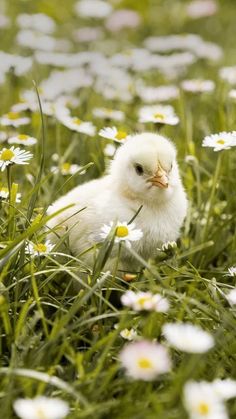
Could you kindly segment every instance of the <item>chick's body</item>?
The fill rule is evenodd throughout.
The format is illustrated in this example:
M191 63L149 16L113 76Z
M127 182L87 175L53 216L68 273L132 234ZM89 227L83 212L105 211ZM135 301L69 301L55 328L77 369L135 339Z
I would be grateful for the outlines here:
M64 211L49 222L48 227L57 231L57 236L52 232L50 238L65 234L65 229L69 230L69 247L74 255L78 255L100 241L100 235L102 226L111 222L122 222L131 220L142 205L142 209L135 220L136 226L142 230L143 236L140 240L132 242L132 246L137 253L145 259L155 254L156 248L166 241L173 241L178 238L180 229L186 214L187 202L185 193L179 175L175 155L175 148L168 140L161 136L149 133L143 133L135 136L122 146L118 150L110 168L109 174L99 179L91 181L75 188L54 203L50 208L50 214L72 203L75 205ZM135 271L139 269L139 265L129 252L122 250L120 268L126 271ZM91 266L94 260L95 252L90 251L83 256L86 263ZM110 268L114 261L111 257L106 268ZM113 257L115 257L117 246L113 247ZM157 173L160 167L162 168L162 173Z

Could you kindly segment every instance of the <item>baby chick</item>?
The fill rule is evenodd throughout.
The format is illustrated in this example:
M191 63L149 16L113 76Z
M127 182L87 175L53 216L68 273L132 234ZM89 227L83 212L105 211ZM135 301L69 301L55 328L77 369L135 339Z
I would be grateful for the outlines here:
M178 237L187 209L187 198L180 178L176 156L176 149L172 142L161 135L147 132L133 136L118 149L110 166L108 174L101 178L90 181L73 189L64 196L58 199L50 208L48 213L52 214L72 203L76 204L50 220L48 226L51 230L50 238L55 241L69 230L69 246L72 253L77 255L92 247L93 251L89 251L83 256L83 260L90 266L94 264L94 250L99 240L102 226L111 222L124 221L130 221L138 211L142 207L135 220L137 228L142 229L143 235L141 239L132 243L132 248L144 259L154 256L157 248L167 241L175 241ZM130 272L140 270L140 265L127 249L123 246L120 259L119 269ZM115 244L112 255L107 263L106 269L112 268L118 247Z

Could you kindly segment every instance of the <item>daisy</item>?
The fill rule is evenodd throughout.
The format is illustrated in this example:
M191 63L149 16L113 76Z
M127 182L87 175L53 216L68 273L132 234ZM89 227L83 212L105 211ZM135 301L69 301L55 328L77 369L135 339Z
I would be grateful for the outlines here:
M233 146L236 146L236 134L235 134L228 132L221 132L219 133L210 135L205 137L202 144L203 147L210 147L214 149L214 151L220 151L225 149L229 149Z
M140 109L139 114L139 122L144 123L150 122L162 124L175 125L179 123L179 119L176 115L172 106L168 105L165 106L161 105L155 105L151 106L145 106Z
M123 121L125 117L124 112L107 108L94 108L93 111L93 115L98 118L113 120L119 121Z
M9 191L7 187L0 187L0 201L1 199L3 200L8 199L9 195ZM16 201L14 202L19 203L21 202L21 193L17 193L16 196Z
M163 326L163 333L165 337L168 341L171 346L182 351L192 353L202 353L206 352L211 349L214 345L214 340L210 333L204 331L198 326L188 323L168 323Z
M228 275L232 277L236 276L236 266L231 266L233 267L228 268Z
M186 409L189 414L190 419L228 419L227 411L220 397L218 397L211 383L205 382L198 382L190 381L185 384L184 389L183 398L183 402Z
M173 249L177 247L177 243L174 241L169 242L171 241L167 242L166 242L162 245L161 250L165 252L166 251Z
M0 151L0 167L1 171L4 171L7 166L12 164L16 164L23 165L28 164L28 160L30 160L33 156L30 152L22 150L20 148L12 146L10 149L4 148Z
M29 110L34 111L36 107L36 102L34 102L34 104L27 102L28 101L20 100L21 101L15 104L11 107L11 112L16 113L18 113Z
M53 166L51 169L52 172L56 173L60 172L63 176L72 175L79 171L81 168L82 167L76 164L72 164L68 162L64 162L58 167Z
M221 79L233 85L236 84L236 66L230 66L226 67L222 67L219 71L219 75Z
M57 114L58 119L63 125L72 130L81 133L86 134L90 136L94 136L96 131L96 129L94 125L90 122L86 122L76 117L72 117L68 115L62 115L58 116Z
M139 14L136 11L128 9L121 9L113 12L107 19L105 24L106 28L113 32L117 32L123 29L124 28L133 28L137 27L140 23L141 22L141 18Z
M112 5L107 2L103 0L81 0L75 4L75 10L79 17L91 18L95 18L102 19L106 17L110 14L112 10Z
M139 229L135 229L135 224L133 223L129 224L126 222L117 222L117 225L110 221L110 225L106 225L104 224L101 230L100 236L102 239L106 239L110 233L112 229L116 226L115 233L115 243L125 242L125 243L127 247L131 247L131 243L129 242L136 241L137 241L141 239L143 235L142 231Z
M124 339L125 339L129 341L135 340L137 337L138 336L136 330L132 328L130 329L126 328L120 331L120 336ZM117 324L114 326L115 328L116 329L120 326Z
M51 240L48 240L44 243L36 243L28 242L26 246L26 253L31 255L33 257L43 256L49 254L52 250L54 246L50 241Z
M229 96L230 98L235 100L236 98L236 89L231 89L229 92Z
M0 119L0 124L4 126L12 126L16 128L22 125L26 125L30 123L30 118L20 116L20 114L16 112L10 112L8 113L3 115Z
M47 15L42 13L39 13L35 14L19 14L17 17L17 24L18 24L20 28L27 29L32 29L46 34L50 34L54 32L56 28L56 25L53 19Z
M37 143L37 139L28 135L24 134L19 134L9 138L8 141L9 144L22 144L26 146L31 146L36 144Z
M121 301L124 306L130 307L135 311L140 311L144 310L149 311L164 312L168 311L169 307L169 303L167 299L163 297L159 294L153 294L150 292L141 292L141 291L136 293L130 290L121 296Z
M236 380L233 380L229 378L227 379L222 379L224 380L218 379L214 380L212 383L213 388L215 391L218 397L219 397L223 400L228 400L228 399L236 397Z
M187 4L187 10L186 8L187 14L191 19L196 19L204 17L213 15L217 12L218 8L217 3L213 0L194 0Z
M106 127L100 130L98 135L104 138L112 140L120 143L124 142L130 138L131 138L131 136L127 134L127 132L120 130L119 130L114 126L112 127Z
M155 87L150 86L146 86L141 82L140 81L137 85L137 93L138 95L144 102L149 103L160 102L167 101L175 99L179 97L179 90L176 86L172 85L161 86Z
M119 357L122 365L126 370L127 375L134 379L138 379L146 381L151 381L155 379L160 374L166 373L170 370L171 364L167 350L162 345L152 342L145 340L143 340L138 342L134 342L126 345L125 347L121 352Z
M188 92L195 93L207 93L214 91L215 87L215 83L211 80L191 79L187 79L189 80L184 80L181 84L182 89Z
M236 303L236 288L233 289L227 294L225 296L228 301L231 305L235 305Z
M58 398L52 398L41 396L37 396L36 398L32 399L27 398L23 399L18 399L14 402L13 406L16 413L21 419L61 419L66 417L69 412L69 408L68 404L64 401Z

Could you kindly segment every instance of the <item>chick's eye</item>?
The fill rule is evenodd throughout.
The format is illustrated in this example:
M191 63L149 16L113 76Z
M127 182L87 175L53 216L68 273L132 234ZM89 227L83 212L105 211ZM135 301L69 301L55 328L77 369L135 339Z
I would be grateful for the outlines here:
M138 164L135 164L135 167L134 165L136 173L140 176L143 175L144 171L142 165Z

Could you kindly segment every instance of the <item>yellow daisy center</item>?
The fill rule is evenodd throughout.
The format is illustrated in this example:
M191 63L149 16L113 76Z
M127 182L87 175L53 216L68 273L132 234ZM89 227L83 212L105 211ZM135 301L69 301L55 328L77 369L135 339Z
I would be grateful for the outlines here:
M153 365L151 361L147 358L140 358L138 361L138 366L142 369L148 369L152 368Z
M127 227L125 226L118 226L116 229L116 236L119 237L126 237L129 233L129 231Z
M137 301L137 303L141 306L143 306L146 302L150 300L150 297L146 296L147 297L143 296L145 297L140 297Z
M156 113L155 115L154 113L154 117L157 119L164 120L165 118L165 116L164 115L160 113Z
M118 140L122 140L126 138L127 137L127 133L124 131L122 131L118 130L116 135L115 136L116 139Z
M0 154L0 159L4 161L10 161L15 155L13 151L11 150L7 150L9 149L2 151L1 156Z
M36 413L38 419L46 419L46 417L45 413L42 408L37 408Z
M66 162L62 164L61 167L62 170L68 172L70 170L71 166L71 164L67 162Z
M223 144L221 145L225 144L225 140L224 139L221 139L217 140L218 145L219 144Z
M36 252L43 253L47 251L47 246L45 244L41 243L37 244L35 244L34 247L33 247Z
M23 141L28 139L30 137L27 135L23 134L19 134L18 137L19 140L23 140Z
M19 113L15 112L10 112L6 115L8 119L13 120L19 119Z
M199 414L204 416L208 414L209 412L209 405L207 403L203 402L202 402L198 405L197 410Z
M78 118L74 118L73 121L76 125L79 125L83 122Z

